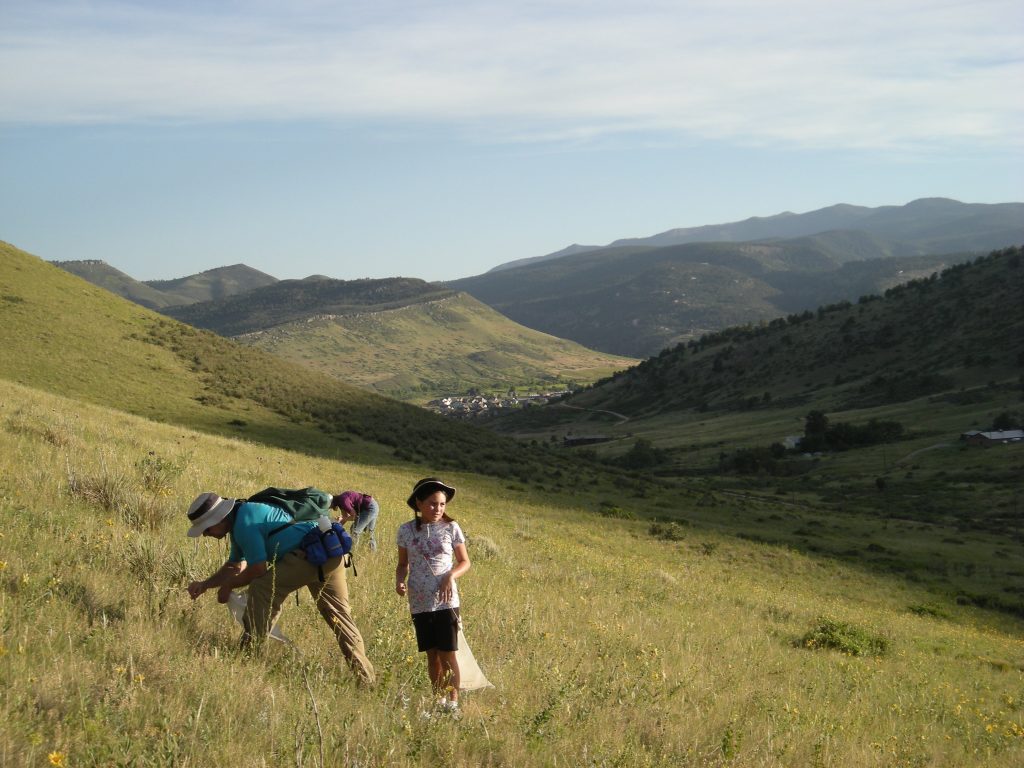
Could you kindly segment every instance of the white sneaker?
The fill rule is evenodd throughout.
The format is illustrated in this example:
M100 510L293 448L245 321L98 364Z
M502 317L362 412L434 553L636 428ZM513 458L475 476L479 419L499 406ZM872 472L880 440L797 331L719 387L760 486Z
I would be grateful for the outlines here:
M457 715L460 711L458 702L450 700L442 700L441 707L442 712L452 715Z

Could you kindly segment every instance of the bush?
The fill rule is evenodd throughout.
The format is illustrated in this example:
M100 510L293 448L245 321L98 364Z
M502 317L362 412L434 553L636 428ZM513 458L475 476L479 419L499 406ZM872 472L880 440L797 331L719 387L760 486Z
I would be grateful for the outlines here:
M649 533L655 538L666 541L682 541L685 537L684 527L675 521L666 523L656 522L651 524L649 528Z
M629 520L636 519L636 514L629 510L625 510L618 506L603 500L598 508L598 514L604 517Z
M885 638L868 632L851 624L824 617L820 617L817 625L800 639L799 646L810 649L833 649L854 656L882 656L887 652L889 643Z
M473 558L486 559L492 559L499 558L501 554L500 548L493 540L487 537L475 535L467 538L467 545L472 548L471 554Z
M937 605L930 603L925 604L917 604L908 606L908 610L913 613L920 616L930 616L936 618L950 618L948 613Z

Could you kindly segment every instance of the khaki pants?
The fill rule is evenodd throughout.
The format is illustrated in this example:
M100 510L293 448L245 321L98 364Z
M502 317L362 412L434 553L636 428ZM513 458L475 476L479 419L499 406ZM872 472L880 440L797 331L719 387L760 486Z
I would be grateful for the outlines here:
M333 559L322 566L324 581L320 581L319 569L294 552L284 556L263 576L250 583L248 590L248 599L243 622L244 630L240 644L245 648L262 643L280 616L284 600L299 588L306 587L314 597L318 609L332 631L349 665L362 682L372 684L375 679L374 669L366 654L363 639L352 618L348 597L346 576L342 558Z

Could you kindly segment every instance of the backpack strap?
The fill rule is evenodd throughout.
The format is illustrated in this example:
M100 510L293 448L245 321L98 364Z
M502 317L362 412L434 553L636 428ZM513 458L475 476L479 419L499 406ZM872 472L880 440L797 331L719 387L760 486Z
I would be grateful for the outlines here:
M268 538L296 524L296 521L290 521L272 529L267 535Z

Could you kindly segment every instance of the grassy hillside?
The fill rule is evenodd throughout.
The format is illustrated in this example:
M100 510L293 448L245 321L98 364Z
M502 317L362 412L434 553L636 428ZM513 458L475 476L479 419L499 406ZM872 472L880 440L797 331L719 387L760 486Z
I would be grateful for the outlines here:
M468 295L458 294L393 309L314 317L239 336L237 340L343 380L402 399L425 401L444 394L463 393L472 388L490 392L562 389L571 385L589 383L635 364L635 360L594 352L577 344L519 326Z
M967 257L958 255L890 259L886 245L862 233L836 232L807 238L751 243L700 243L666 247L626 246L582 253L451 282L450 286L467 292L518 323L607 352L637 357L653 356L668 346L734 325L771 319L786 313L886 289L901 272L938 271Z
M160 421L328 456L352 455L371 462L413 461L434 469L465 468L501 476L526 477L560 483L576 472L545 449L536 450L490 433L434 416L419 408L387 399L273 356L153 313L96 287L5 243L0 248L0 341L5 353L0 360L0 376L21 384L112 407Z
M461 721L428 717L430 695L404 602L393 593L394 548L358 555L358 576L349 579L353 610L380 678L374 690L356 689L308 596L286 605L281 626L296 646L273 645L258 659L236 654L237 627L212 597L190 602L183 586L215 568L226 555L223 543L184 539L184 509L198 489L243 493L270 483L367 488L380 498L382 538L409 516L402 500L421 469L336 461L166 425L0 381L0 719L0 753L3 764L86 766L495 766L616 765L625 768L657 766L1017 766L1024 760L1023 623L942 599L918 586L785 548L735 539L697 525L670 535L645 523L592 515L599 498L586 483L571 494L534 495L467 473L446 475L460 490L451 510L467 532L473 567L460 581L467 638L495 689L466 695ZM624 493L605 500L638 515L653 501ZM700 512L696 498L671 496L681 516ZM715 511L724 518L741 510L725 503Z
M240 343L255 346L338 379L402 399L424 402L440 395L464 393L470 389L505 392L509 389L564 388L571 383L589 383L634 364L635 360L592 351L570 342L519 326L465 294L458 294L421 280L405 278L346 281L319 278L284 282L222 301L169 309L166 313L188 323L236 338Z
M542 441L596 433L612 439L587 450L612 463L653 474L704 501L682 521L716 525L742 535L843 558L867 567L901 573L962 600L1024 615L1024 495L1024 444L971 449L958 439L964 431L991 429L998 419L1024 420L1024 303L1024 264L1019 249L1011 249L852 305L837 305L755 326L734 328L673 349L560 404L499 421L495 427ZM785 449L786 440L803 437L810 412L821 412L835 431L845 424L847 444L825 444L813 457ZM872 424L898 424L902 432L858 445L852 427L865 431ZM746 505L740 513L722 513L731 504ZM672 519L674 513L652 508L650 513Z

